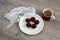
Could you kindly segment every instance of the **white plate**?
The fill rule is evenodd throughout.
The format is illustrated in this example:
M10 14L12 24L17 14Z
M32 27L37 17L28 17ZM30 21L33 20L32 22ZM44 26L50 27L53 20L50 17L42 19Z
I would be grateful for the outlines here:
M40 16L36 14L24 14L26 15L22 16L19 22L19 27L23 33L24 31L24 33L29 35L33 35L37 34L42 31L42 30L44 26L44 22ZM38 21L39 19L39 23L35 29L26 27L26 23L25 19L28 18L32 18L30 17L35 17Z

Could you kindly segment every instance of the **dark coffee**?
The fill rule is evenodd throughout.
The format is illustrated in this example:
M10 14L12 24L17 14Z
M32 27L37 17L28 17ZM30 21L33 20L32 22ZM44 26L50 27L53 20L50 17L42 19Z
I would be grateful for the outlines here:
M50 10L46 10L42 15L42 17L45 21L49 21L51 18L52 12Z
M45 16L51 16L52 14L53 13L49 10L46 10L44 13Z

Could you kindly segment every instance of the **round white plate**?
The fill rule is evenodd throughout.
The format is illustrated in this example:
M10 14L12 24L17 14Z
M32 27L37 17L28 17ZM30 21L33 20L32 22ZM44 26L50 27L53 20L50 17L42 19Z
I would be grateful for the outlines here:
M19 27L23 33L24 31L24 33L29 35L33 35L37 34L42 31L42 30L44 26L44 22L40 16L36 14L24 14L26 15L22 16L19 22ZM39 21L39 23L35 29L26 27L26 23L25 19L28 18L32 18L30 17L35 17L37 21L38 19Z

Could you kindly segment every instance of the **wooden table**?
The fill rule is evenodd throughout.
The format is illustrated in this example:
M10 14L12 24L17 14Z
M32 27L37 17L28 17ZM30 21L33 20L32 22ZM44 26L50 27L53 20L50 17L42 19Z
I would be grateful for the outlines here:
M60 40L60 0L0 0L0 40ZM7 29L6 28L7 25L11 23L6 19L3 17L4 14L9 12L9 10L11 10L13 8L18 7L22 7L20 6L31 7L35 7L35 8L37 12L37 14L41 15L42 14L42 10L45 8L51 8L54 12L54 16L57 18L53 21L44 21L45 25L44 24L44 28L42 32L36 35L32 36L27 35L22 32L21 31L19 28L18 23L14 24L11 28Z

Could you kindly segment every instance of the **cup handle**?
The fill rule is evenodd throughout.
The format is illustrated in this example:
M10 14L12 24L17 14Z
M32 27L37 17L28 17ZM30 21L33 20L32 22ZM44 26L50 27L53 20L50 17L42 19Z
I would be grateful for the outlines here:
M51 16L51 20L55 20L55 16Z

